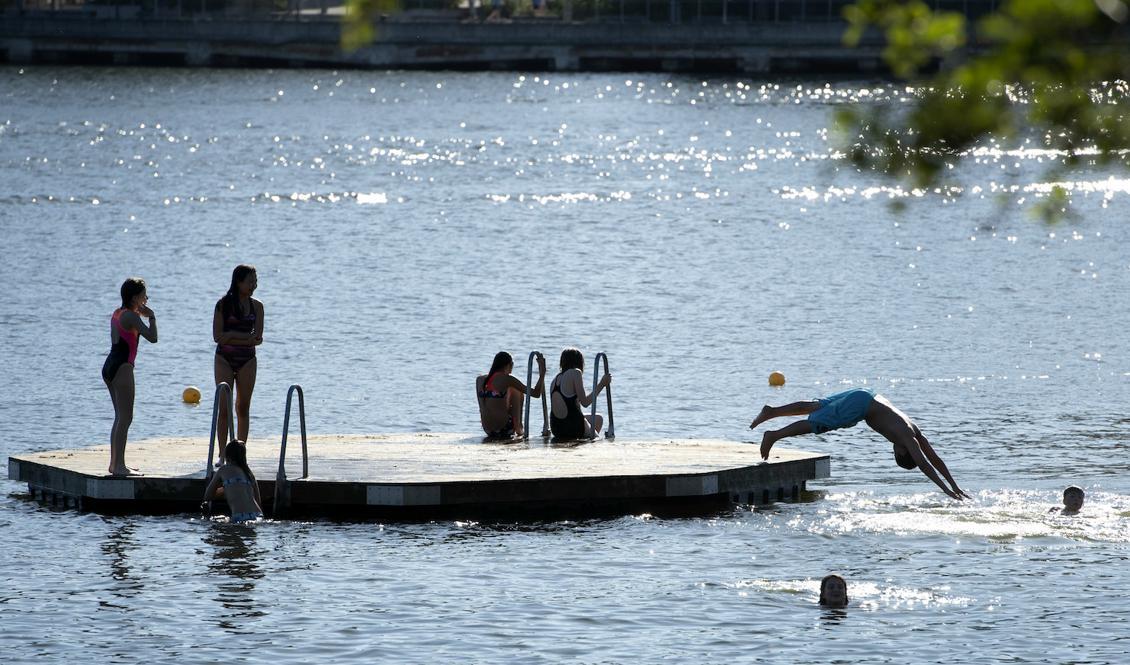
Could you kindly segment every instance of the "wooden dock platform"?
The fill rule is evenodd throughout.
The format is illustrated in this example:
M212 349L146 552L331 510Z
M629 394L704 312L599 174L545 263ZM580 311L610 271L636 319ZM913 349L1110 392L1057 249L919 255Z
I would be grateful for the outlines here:
M829 456L775 447L769 462L761 461L757 445L721 440L623 439L563 444L549 443L539 437L526 442L485 443L477 436L466 434L416 433L371 435L321 435L308 437L309 476L302 479L301 445L296 435L287 442L287 479L279 488L279 503L275 505L279 440L253 439L248 444L249 464L257 477L268 515L392 520L467 519L637 513L684 514L715 511L736 503L760 504L800 497L807 481L830 476ZM143 514L197 511L205 487L207 439L165 438L129 443L126 459L144 475L117 478L107 475L108 446L42 452L9 457L10 480L27 483L34 498L54 505L106 513Z

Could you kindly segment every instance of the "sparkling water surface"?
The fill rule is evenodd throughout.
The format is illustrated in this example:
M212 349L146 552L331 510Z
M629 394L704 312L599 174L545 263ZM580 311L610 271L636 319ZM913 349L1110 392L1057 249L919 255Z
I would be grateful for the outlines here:
M855 170L837 153L832 114L842 104L904 98L902 88L874 82L782 82L644 74L561 75L0 67L0 329L8 385L0 394L0 455L105 443L113 417L99 374L119 284L129 274L146 278L162 339L139 351L137 409L130 439L208 433L209 409L181 404L182 387L212 383L211 311L240 261L256 264L266 317L252 421L252 435L278 435L287 385L304 385L312 432L474 431L477 421L472 382L498 351L556 353L567 344L611 357L618 435L759 439L746 427L762 404L806 399L852 386L873 386L915 418L974 500L952 503L922 476L896 468L884 440L863 427L788 442L833 455L832 479L811 484L812 500L692 519L625 518L536 524L268 522L246 528L192 517L107 517L39 507L15 481L0 481L0 651L5 662L436 661L521 662L1125 662L1130 505L1127 460L1130 390L1126 171L1088 166L1061 172L1036 138L1011 146L991 144L955 166L943 187L922 191ZM819 577L834 570L848 578L851 605L841 612L815 605ZM1069 215L1051 226L1030 215L1056 181L1072 190ZM1077 518L1048 512L1068 483L1087 489L1087 505ZM784 389L766 386L772 369L787 374Z

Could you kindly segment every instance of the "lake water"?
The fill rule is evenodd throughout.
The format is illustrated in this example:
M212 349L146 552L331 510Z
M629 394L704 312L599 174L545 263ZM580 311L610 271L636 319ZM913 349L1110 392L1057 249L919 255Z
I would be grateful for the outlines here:
M108 347L107 322L124 276L144 276L160 323L160 344L141 344L133 441L165 435L207 435L210 409L181 404L182 387L212 383L211 311L237 262L255 263L266 317L251 435L278 435L287 385L304 385L312 432L475 431L478 421L471 383L499 349L556 356L566 344L609 353L620 435L758 439L746 427L762 404L806 399L857 385L874 387L915 417L973 501L952 503L920 474L895 467L888 444L864 426L788 443L832 455L833 478L813 484L814 500L694 519L624 518L539 524L440 523L404 525L271 522L244 528L187 516L110 517L41 508L15 481L0 481L0 652L5 662L557 662L1125 662L1130 610L1124 599L1130 550L1130 337L1127 173L1091 168L1050 176L1055 157L1037 149L981 151L951 172L959 192L914 192L853 168L835 155L831 115L840 104L899 95L882 84L764 81L655 75L556 75L0 67L0 330L7 387L0 392L0 456L106 442L113 414L99 371ZM1050 227L1029 213L1051 177L1072 182L1071 216ZM848 578L851 606L841 613L816 608L818 579L833 570ZM1087 506L1078 518L1047 513L1069 483L1087 489ZM767 387L772 369L787 374L785 388Z

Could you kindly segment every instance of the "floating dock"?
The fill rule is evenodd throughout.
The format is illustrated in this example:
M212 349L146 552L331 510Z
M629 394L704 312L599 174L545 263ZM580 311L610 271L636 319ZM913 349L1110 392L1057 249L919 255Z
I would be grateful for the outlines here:
M625 439L559 444L538 437L525 442L484 443L481 437L465 434L416 433L383 435L324 435L308 437L308 476L302 477L302 451L296 437L289 440L285 479L278 481L280 441L253 438L248 445L249 463L258 480L268 516L403 520L508 518L517 516L537 518L619 514L700 514L724 509L735 503L759 504L799 499L808 480L830 477L829 456L775 447L769 461L762 461L756 444L717 440ZM33 498L55 506L115 514L198 512L206 481L207 438L163 438L129 443L126 459L144 475L118 477L107 475L108 446L32 453L9 458L9 480L27 483ZM226 511L221 499L216 512Z

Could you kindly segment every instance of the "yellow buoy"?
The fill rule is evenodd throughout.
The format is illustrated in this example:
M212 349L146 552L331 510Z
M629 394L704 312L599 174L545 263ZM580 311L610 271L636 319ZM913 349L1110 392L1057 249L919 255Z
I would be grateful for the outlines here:
M187 386L182 393L182 398L185 403L192 404L198 404L201 399L201 392L196 386Z
M785 385L786 380L784 374L778 371L773 371L769 376L768 381L770 386L779 387Z

